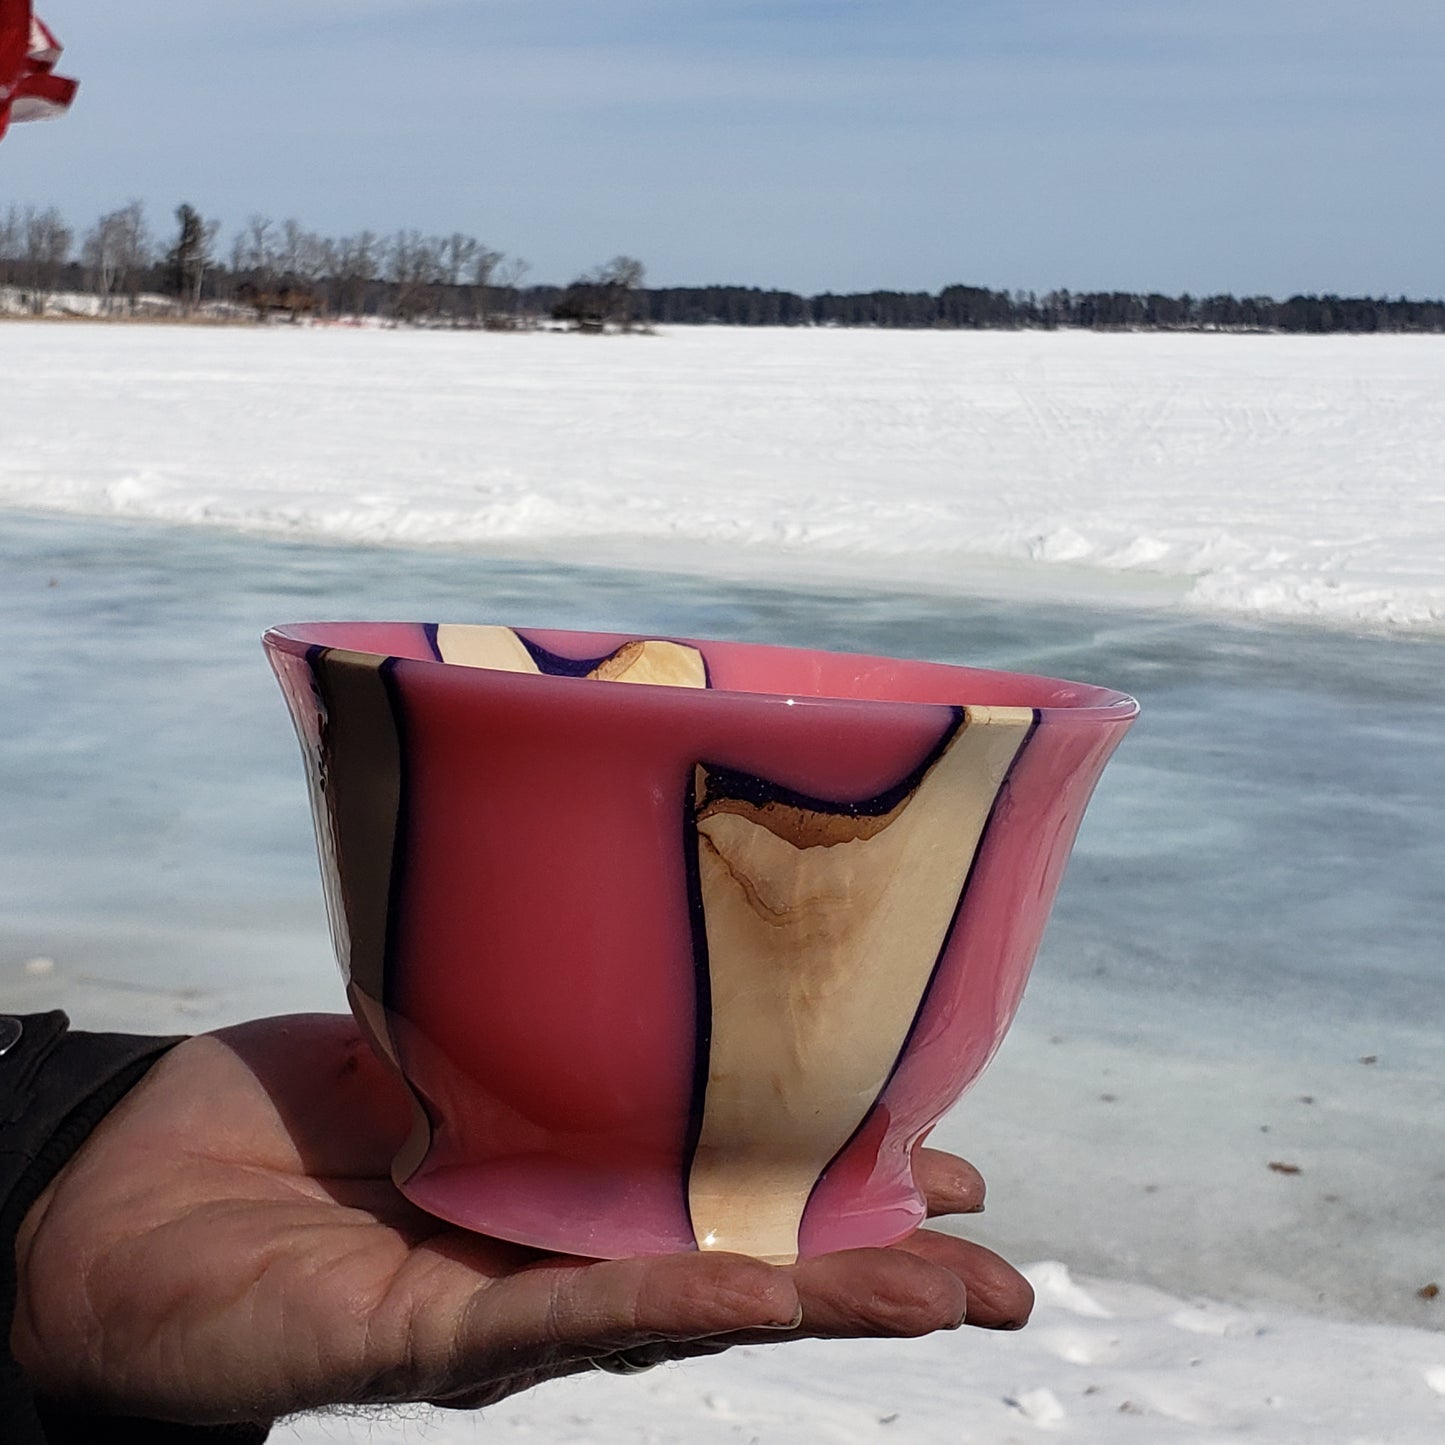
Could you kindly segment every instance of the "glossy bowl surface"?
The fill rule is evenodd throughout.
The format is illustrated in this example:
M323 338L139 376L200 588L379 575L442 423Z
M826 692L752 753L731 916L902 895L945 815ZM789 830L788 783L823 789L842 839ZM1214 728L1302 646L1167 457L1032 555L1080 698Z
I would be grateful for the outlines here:
M594 1258L718 1248L779 1260L900 1239L924 1217L909 1151L985 1066L1012 1020L1083 811L1104 764L1138 710L1132 699L1102 688L1021 674L740 643L487 626L346 622L281 626L264 638L305 754L331 929L354 1012L376 1048L397 1067L417 1103L417 1129L393 1168L399 1186L424 1209L477 1231Z

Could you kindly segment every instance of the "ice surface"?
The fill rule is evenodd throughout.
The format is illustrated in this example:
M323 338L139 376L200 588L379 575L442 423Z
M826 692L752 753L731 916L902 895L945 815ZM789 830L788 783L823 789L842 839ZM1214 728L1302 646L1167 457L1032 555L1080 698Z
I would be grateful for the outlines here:
M1437 338L686 330L629 338L285 328L247 330L7 325L0 350L0 505L221 525L350 541L481 543L561 559L750 573L878 578L966 590L983 578L1157 602L1177 597L1204 611L1438 629L1445 627L1445 486L1445 350Z
M994 1206L976 1231L1006 1252L1218 1295L1426 1325L1438 1312L1414 1290L1445 1272L1439 1217L1445 1084L1444 852L1445 642L1425 636L1374 637L1041 602L937 597L875 588L789 588L624 570L580 569L448 553L278 543L207 530L10 515L0 525L0 637L9 661L0 749L1 992L35 1002L75 985L108 1023L196 1027L264 1012L342 1006L326 939L299 757L256 637L271 622L323 615L487 619L784 641L1040 669L1131 689L1145 709L1094 799L1018 1024L980 1087L940 1127L938 1139L974 1157L990 1176ZM23 972L35 955L56 960L50 973Z

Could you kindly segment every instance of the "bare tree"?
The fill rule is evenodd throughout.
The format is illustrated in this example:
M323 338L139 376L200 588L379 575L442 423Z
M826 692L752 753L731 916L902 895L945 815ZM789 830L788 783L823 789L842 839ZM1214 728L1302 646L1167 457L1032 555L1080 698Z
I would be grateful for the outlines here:
M0 287L14 285L22 250L23 226L21 212L13 202L0 217Z
M104 312L111 313L122 296L126 298L130 310L134 311L141 272L152 262L152 247L144 217L143 204L134 199L126 206L102 216L84 238L82 245L82 260L90 274L92 288L101 300Z
M306 229L292 217L283 222L279 264L284 286L292 302L291 310L295 316L299 305L310 312L319 309L323 300L321 282L333 272L335 247L327 238Z
M311 248L311 236L295 218L288 218L282 224L281 238L278 248L278 266L283 276L291 277L300 275L306 263L306 258Z
M335 309L335 280L338 269L338 244L333 239L313 233L310 237L305 259L304 279L316 298L319 309L329 312Z
M288 218L283 224L279 260L283 276L313 288L329 273L332 261L332 243L317 233L307 230L294 219Z
M478 283L478 274L489 274L488 257L492 254L475 238L454 232L442 242L442 268L447 289L447 305L454 323L477 325L485 313L484 282Z
M273 223L269 218L253 213L247 220L232 247L232 270L239 274L244 273L249 281L258 288L268 289L275 283L277 267L277 244Z
M618 255L597 269L594 275L605 284L615 285L627 290L633 290L640 287L645 276L645 265L636 258L624 255Z
M645 266L636 258L619 254L599 269L598 280L612 298L612 318L622 331L630 331L637 320L638 300L637 295L645 278Z
M440 280L446 289L444 304L454 323L464 323L471 326L485 324L488 288L494 271L504 255L486 247L475 238L459 233L454 233L437 241Z
M520 257L504 258L500 256L493 268L491 291L500 298L505 308L503 325L509 327L522 327L529 323L522 303L521 288L523 281L531 269L530 263ZM491 325L498 324L494 313Z
M505 258L503 253L478 244L470 260L470 269L466 279L466 294L468 314L472 325L487 326L489 292L494 274Z
M632 257L621 255L585 273L569 285L553 311L555 318L570 321L583 331L602 332L610 326L622 331L630 331L637 320L636 292L640 287L645 274L643 263Z
M386 277L393 286L392 308L397 320L413 323L436 307L435 289L442 279L444 242L434 237L427 237L414 229L397 231L385 244Z
M58 284L59 272L69 259L73 243L73 235L56 208L50 207L41 210L28 207L23 216L24 275L29 291L30 306L34 315L42 315Z
M446 284L455 287L461 286L466 278L479 248L479 242L474 238L458 233L453 233L442 241L441 260Z
M332 279L335 289L335 305L342 314L360 314L364 309L367 286L376 279L380 267L379 246L376 236L371 231L362 231L356 235L340 239L333 247Z

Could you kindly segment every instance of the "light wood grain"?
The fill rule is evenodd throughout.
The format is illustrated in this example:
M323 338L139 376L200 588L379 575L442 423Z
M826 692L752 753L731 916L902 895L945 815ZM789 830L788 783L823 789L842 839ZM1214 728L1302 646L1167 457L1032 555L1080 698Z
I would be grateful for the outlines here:
M625 643L595 665L585 676L595 680L697 688L707 687L707 669L700 652L694 647L660 639L634 639ZM450 664L518 673L539 674L542 670L515 630L500 625L440 624L436 631L436 646L442 660Z
M443 661L451 664L520 673L538 674L541 670L514 630L503 626L485 625L441 624L436 629L436 647Z
M696 688L707 687L707 672L702 656L696 648L664 640L631 640L601 662L589 673L590 677L601 680Z
M707 769L696 773L698 860L711 986L712 1023L703 1122L689 1181L690 1211L699 1248L738 1251L781 1263L795 1259L801 1215L819 1175L864 1119L890 1074L932 974L996 795L1034 719L1030 709L974 709L911 793L884 815L856 817L840 810L724 799L709 803Z

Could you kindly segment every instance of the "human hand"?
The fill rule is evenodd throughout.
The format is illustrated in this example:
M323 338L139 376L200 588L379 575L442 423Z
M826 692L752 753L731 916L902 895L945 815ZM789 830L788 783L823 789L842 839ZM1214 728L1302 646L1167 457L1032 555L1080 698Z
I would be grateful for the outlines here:
M561 1256L469 1233L416 1210L390 1182L389 1162L411 1125L406 1097L345 1016L311 1015L257 1021L186 1041L167 1054L100 1126L31 1208L16 1244L20 1289L12 1345L37 1394L76 1410L200 1423L261 1420L327 1404L423 1401L457 1408L476 1408L546 1380L594 1367L622 1372L746 1343L813 1337L913 1336L966 1323L995 1329L1022 1325L1033 1303L1028 1283L997 1255L967 1241L923 1229L891 1248L846 1251L779 1268L739 1255L699 1253L599 1262ZM972 1167L950 1155L920 1149L914 1168L934 1215L980 1208L984 1184Z

